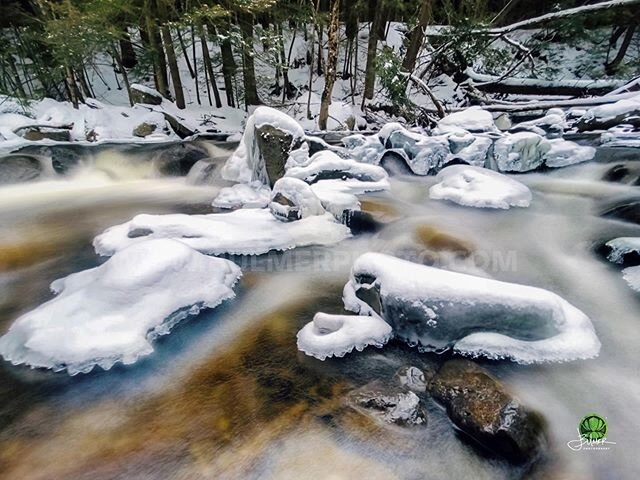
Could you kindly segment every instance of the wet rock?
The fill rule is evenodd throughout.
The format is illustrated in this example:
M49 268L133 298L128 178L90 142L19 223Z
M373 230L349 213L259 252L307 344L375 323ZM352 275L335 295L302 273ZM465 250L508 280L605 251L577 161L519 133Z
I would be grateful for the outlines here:
M640 199L634 198L625 200L613 203L603 207L600 214L601 216L615 218L624 221L640 224Z
M195 132L187 126L181 121L176 117L168 113L163 111L163 115L165 119L172 129L179 137L183 139L192 136Z
M473 245L469 242L447 233L431 225L418 225L415 229L414 234L415 238L420 244L429 249L435 251L449 251L457 254L463 257L467 257L473 253L474 249Z
M130 86L131 100L136 104L142 104L159 105L162 103L163 99L162 95L158 92L152 89L147 87L143 87L139 85L134 84Z
M4 185L31 181L39 177L42 172L42 165L37 159L26 155L10 155L0 159L0 185Z
M428 390L435 400L444 406L451 420L457 428L484 448L515 463L520 463L535 459L544 452L547 443L545 422L541 415L528 409L507 391L503 385L477 364L467 360L452 360L445 363L429 383Z
M366 233L374 233L379 231L384 227L383 223L377 220L372 214L358 210L348 209L343 212L342 217L342 221L346 226L350 228L352 234L356 235Z
M203 158L205 159L198 160L189 171L187 175L187 182L193 185L214 185L219 177L219 166L222 164L210 158Z
M32 141L49 140L63 142L67 142L71 141L70 129L64 129L40 127L28 127L22 131L21 135L26 140Z
M424 372L419 368L412 366L407 366L400 369L395 373L394 377L401 386L405 387L414 392L425 392L427 388L427 380Z
M272 187L278 179L284 176L285 166L289 153L293 148L294 136L290 133L280 129L270 124L264 124L256 128L256 137L260 153L264 161L268 184Z
M49 150L51 157L52 166L55 172L59 174L66 174L80 163L82 155L80 150L70 146L68 147L57 147Z
M640 185L640 169L631 165L617 164L606 171L602 178L604 181L620 183L631 185Z
M134 136L143 138L148 136L155 132L157 125L148 123L144 122L134 128L133 133Z
M165 149L153 160L154 164L161 174L171 176L186 176L196 163L204 158L208 158L209 154L205 149L189 143L179 143Z
M349 394L348 399L348 404L360 412L373 417L385 423L404 426L427 425L426 413L423 408L419 397L412 391L407 392L397 388L386 386L379 382L373 382Z

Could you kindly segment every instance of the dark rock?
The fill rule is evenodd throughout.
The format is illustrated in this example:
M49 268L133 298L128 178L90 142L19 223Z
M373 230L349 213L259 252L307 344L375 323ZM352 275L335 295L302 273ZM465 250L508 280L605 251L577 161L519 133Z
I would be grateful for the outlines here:
M67 142L71 141L70 130L68 129L60 129L40 127L30 127L22 131L22 137L27 140L32 141L38 141L47 139L52 141Z
M127 235L130 238L136 238L148 236L152 234L154 232L150 229L146 228L135 228L137 229L130 230Z
M543 453L547 444L546 426L542 416L524 406L506 390L503 385L477 364L467 360L452 360L445 363L431 380L428 387L430 393L436 401L444 406L450 419L459 430L486 449L515 463L520 463L533 460Z
M631 251L621 255L621 261L615 263L620 266L625 268L627 267L640 265L640 253L635 251ZM594 248L594 252L605 260L609 261L608 256L612 252L612 248L606 245L606 242L597 244Z
M58 147L50 149L51 161L54 171L59 174L66 174L80 163L82 155L81 156L80 150L71 146L66 147Z
M606 171L602 178L605 181L620 183L630 185L640 185L640 168L633 163L628 164L617 164Z
M271 200L270 207L271 213L278 219L287 222L296 221L302 218L300 210L293 201L288 198L281 192L277 192ZM274 203L285 208L274 208Z
M187 175L187 182L194 185L214 185L219 178L219 166L222 164L210 158L206 158L197 161L189 171Z
M400 151L388 150L382 156L380 160L379 165L392 175L412 175L413 173L407 163L406 155Z
M178 118L168 113L163 111L163 115L165 119L169 124L172 129L179 137L183 139L194 135L195 132L182 123Z
M262 182L272 187L278 179L285 175L285 164L288 158L289 153L293 148L293 135L269 124L265 124L255 128L258 147L262 158L264 162L265 172L266 178L259 178Z
M159 105L162 103L163 99L162 95L158 92L154 90L145 88L144 90L136 88L136 85L132 85L130 88L132 101L136 104L142 104Z
M378 382L373 382L350 393L348 397L348 404L357 410L382 422L404 426L427 425L427 414L422 407L420 399L415 393L397 388L386 386Z
M209 157L209 153L205 149L189 143L180 143L168 147L163 151L153 160L154 164L160 173L171 176L185 176L193 167L198 161Z
M150 124L146 122L141 123L141 124L134 128L133 133L134 136L143 138L148 136L155 132L157 126L154 124Z
M349 209L344 211L342 215L342 223L349 227L351 231L354 235L365 233L374 233L380 231L384 226L381 221L376 220L372 214L358 210L353 210Z
M605 217L609 217L633 223L640 224L640 200L636 198L622 201L606 206L601 210L600 215Z
M42 165L36 158L25 155L16 154L0 158L0 185L4 185L18 183L26 182L37 179L42 174Z

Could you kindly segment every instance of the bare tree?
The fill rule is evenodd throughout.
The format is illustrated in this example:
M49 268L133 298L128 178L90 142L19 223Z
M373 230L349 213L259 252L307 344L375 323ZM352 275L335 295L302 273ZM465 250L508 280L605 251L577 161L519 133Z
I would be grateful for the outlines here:
M336 73L338 53L338 34L339 16L340 0L331 0L330 20L328 32L328 54L325 71L325 85L322 95L318 126L322 130L326 130L333 89L336 77Z

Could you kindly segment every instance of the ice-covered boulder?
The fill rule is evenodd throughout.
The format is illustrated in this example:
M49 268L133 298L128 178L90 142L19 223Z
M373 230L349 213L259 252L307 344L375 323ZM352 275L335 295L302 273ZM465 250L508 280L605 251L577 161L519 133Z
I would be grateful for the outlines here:
M559 108L550 108L544 116L517 124L514 128L519 128L536 127L541 129L545 132L561 132L568 127L565 112Z
M222 188L212 203L213 207L225 209L250 208L265 208L269 203L271 195L271 189L256 181L249 184L236 184L230 187Z
M591 160L595 157L596 149L590 146L581 146L574 142L561 139L553 139L548 141L550 145L549 149L544 155L543 159L546 166L551 167L562 167L584 162Z
M108 228L94 239L94 248L99 255L110 256L128 246L156 238L171 238L186 244L200 252L213 255L233 254L244 255L259 255L274 250L280 251L308 245L331 245L341 241L350 235L349 229L336 221L330 213L312 216L293 222L286 223L277 220L268 208L264 209L242 209L227 213L200 215L170 214L166 215L138 215L128 222Z
M131 364L140 358L153 352L152 343L156 337L167 334L181 320L205 308L213 308L225 300L234 297L233 287L241 274L240 268L230 261L202 255L180 242L165 239L145 241L120 251L101 266L73 274L53 282L51 288L57 296L17 319L0 341L0 354L11 363L47 368L57 371L66 370L72 375L91 371L96 365L108 371L115 363Z
M412 391L404 391L397 387L388 386L378 381L374 381L348 394L348 403L358 411L385 423L403 426L415 426L419 425L426 426L427 422L427 415L423 408L419 397Z
M494 145L494 157L499 171L506 172L525 172L534 170L543 164L545 155L551 148L550 142L538 134L531 132L519 132L512 134L506 134L497 140Z
M290 153L304 137L304 129L292 118L280 111L269 107L262 106L257 108L247 121L240 145L227 161L222 170L223 177L228 180L244 183L258 180L262 183L271 187L278 179L284 175L285 165Z
M430 198L434 199L447 200L466 206L484 208L492 208L507 209L511 207L529 207L532 197L530 190L523 184L507 176L488 169L464 165L454 165L445 168L438 173L436 177L437 183L430 188L429 193Z
M384 147L378 135L365 136L361 134L355 134L343 138L342 141L352 158L353 158L360 162L378 165L384 151Z
M472 166L483 167L487 164L491 147L493 143L492 139L485 136L476 136L469 134L459 134L452 134L447 136L451 153L448 156L445 165L449 164L456 161L461 161Z
M269 204L269 208L274 217L281 221L290 222L317 215L322 215L326 212L319 199L314 193L309 185L302 180L292 177L285 177L278 180L274 186Z
M338 315L333 315L319 312L315 315L312 321L303 327L297 334L297 345L299 350L311 356L323 360L329 357L342 357L355 349L361 351L368 346L383 347L392 336L392 330L389 324L380 318L372 316Z
M358 181L371 183L382 182L383 186L388 188L388 174L383 168L349 159L343 159L333 152L329 151L322 151L313 155L307 165L289 168L286 172L286 176L301 179L310 185L323 180L346 180L353 179Z
M452 113L439 120L437 126L438 132L442 134L446 133L464 131L475 133L497 131L493 118L491 113L478 106L474 106L461 111Z
M609 241L605 245L609 250L607 257L607 259L611 262L619 264L626 264L632 256L634 259L640 259L640 237L619 237Z
M600 130L605 130L623 123L631 123L636 127L640 126L640 94L631 98L620 100L614 103L596 106L588 109L578 120L576 125L579 131Z
M564 361L595 357L599 352L600 344L590 320L585 314L559 296L547 290L448 271L417 264L379 253L365 253L354 262L349 282L344 286L343 297L346 308L360 315L380 316L392 326L396 337L425 351L445 351L450 349L468 356L485 356L491 358L507 358L524 364L551 361Z

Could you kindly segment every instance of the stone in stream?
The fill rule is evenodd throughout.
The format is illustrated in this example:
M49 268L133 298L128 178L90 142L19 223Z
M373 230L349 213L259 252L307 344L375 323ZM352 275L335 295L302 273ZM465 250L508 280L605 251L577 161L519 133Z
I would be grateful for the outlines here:
M640 200L636 198L629 198L631 199L622 200L606 205L601 208L600 215L604 217L609 217L628 222L640 224Z
M497 140L494 145L494 156L499 172L525 172L537 169L544 163L544 156L551 148L551 144L542 135L528 131L522 131L512 134L506 134Z
M427 379L424 372L416 366L407 366L400 369L395 373L394 377L401 386L405 387L414 392L425 392L427 388Z
M616 164L605 172L602 178L604 181L620 183L631 185L640 185L640 170L632 164Z
M42 165L36 158L26 155L15 154L17 155L9 155L0 159L0 185L5 185L26 182L37 179L42 174Z
M445 363L431 380L428 387L429 392L436 401L444 406L448 415L455 427L486 449L513 462L520 463L533 460L544 453L547 443L547 437L545 421L541 415L529 409L507 391L504 386L484 369L469 360L452 360Z
M209 152L203 148L193 144L187 143L177 143L161 151L153 160L154 165L161 174L171 176L186 176L195 164L201 160L209 157Z
M315 215L323 215L325 211L319 199L313 192L308 184L299 179L291 177L285 177L278 180L274 185L269 208L274 217L281 221L288 222L299 220L303 218Z
M420 398L413 391L405 391L399 388L387 386L378 381L375 381L350 393L347 399L347 403L358 411L385 423L403 426L427 425L427 416L421 404Z

